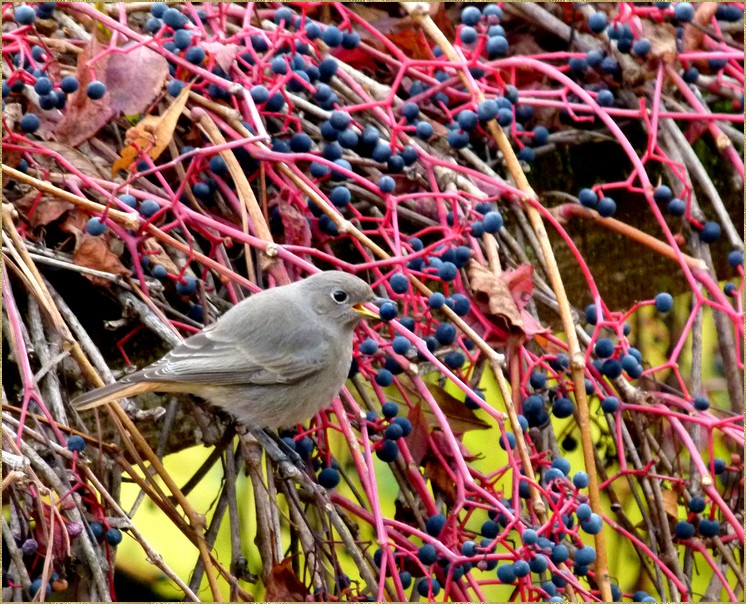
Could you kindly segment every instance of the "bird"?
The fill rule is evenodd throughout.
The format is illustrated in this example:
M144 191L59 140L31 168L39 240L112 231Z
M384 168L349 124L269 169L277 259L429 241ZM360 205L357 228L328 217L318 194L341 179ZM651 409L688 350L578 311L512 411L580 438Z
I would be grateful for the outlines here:
M241 424L258 429L275 429L293 426L308 419L330 404L345 382L351 365L354 329L363 318L378 319L378 315L364 306L368 301L378 305L388 300L376 297L369 284L357 277L341 271L325 271L288 285L278 286L255 294L235 305L214 323L185 340L156 362L117 381L78 396L71 403L78 411L88 410L110 402L148 392L176 392L197 395L226 412Z

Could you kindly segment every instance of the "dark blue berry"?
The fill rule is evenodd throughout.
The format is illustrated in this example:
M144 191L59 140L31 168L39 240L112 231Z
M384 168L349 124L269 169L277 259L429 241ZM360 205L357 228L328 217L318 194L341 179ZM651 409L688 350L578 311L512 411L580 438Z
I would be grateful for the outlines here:
M161 209L159 205L155 200L147 199L143 200L140 206L140 214L145 217L148 218L152 216Z
M694 408L699 411L705 411L709 409L710 405L709 399L704 396L698 396L694 398L693 404Z
M115 547L121 543L123 537L122 533L119 529L113 528L109 528L105 533L104 537L107 543L112 546Z
M664 313L668 312L673 309L674 302L672 296L665 292L663 292L656 295L655 300L655 306L658 312Z
M326 489L331 489L335 487L339 484L341 477L337 469L329 467L323 469L318 476L318 484Z
M33 8L25 5L21 5L15 9L15 21L20 25L30 25L34 23L36 19L36 13Z
M694 536L695 531L694 526L690 523L686 521L678 521L675 527L675 534L676 538L684 540L689 539Z
M704 228L699 232L699 236L701 241L708 244L715 242L720 237L721 233L721 227L717 222L709 221L704 224Z
M460 112L457 116L457 120L459 127L463 130L467 131L472 130L477 126L478 122L478 118L476 112L466 109Z
M456 327L450 323L441 323L437 328L435 333L435 337L440 345L449 345L453 343L456 339L457 333Z
M386 302L381 305L380 309L380 313L381 319L385 321L389 321L393 319L397 316L398 312L398 308L394 303L390 302Z
M596 343L594 347L594 351L596 355L600 358L607 358L611 357L614 353L615 347L613 341L607 338L600 338Z
M52 91L53 87L52 82L49 78L45 77L39 77L34 85L34 90L40 95L48 95Z
M167 8L163 13L162 18L165 23L170 27L174 29L179 29L183 27L187 24L188 20L178 9L174 8Z
M188 49L185 53L184 57L186 61L195 65L200 66L203 62L205 58L205 51L201 47L197 46L193 46Z
M83 437L79 435L71 435L67 440L66 446L68 450L73 451L82 452L85 448L85 441Z
M390 276L389 281L393 291L398 294L402 294L406 293L409 289L409 281L405 275L401 273L395 273Z
M509 43L507 39L504 35L496 35L488 38L485 47L489 58L493 59L504 56L506 55L509 49Z
M695 15L695 10L692 4L688 2L679 2L675 4L674 11L674 16L678 21L683 22L688 22L692 21Z
M720 534L720 523L716 520L702 519L699 524L698 529L701 536L706 537L714 537Z
M607 397L602 401L601 406L602 410L606 413L614 413L618 409L620 404L619 400L615 397Z
M615 99L613 93L609 90L605 89L598 92L596 99L599 105L603 107L611 107L613 104Z
M489 211L484 217L482 221L483 227L485 232L490 233L497 233L502 227L504 223L502 215L497 211Z
M396 184L393 178L390 176L383 175L379 180L379 188L382 193L390 193L395 190Z
M599 11L594 13L589 17L588 22L589 29L594 33L598 34L603 32L606 28L607 24L607 19L605 13Z
M86 226L86 232L93 236L99 236L106 232L107 228L106 224L98 217L92 217L87 221Z
M686 203L682 200L678 198L673 198L668 204L667 209L670 214L674 216L684 216L686 211Z
M557 398L554 402L552 408L552 414L556 417L560 419L570 417L573 413L574 409L574 405L570 399L566 398Z
M462 10L461 15L461 20L462 24L469 26L473 26L480 22L482 14L479 8L475 6L467 6Z
M380 448L376 450L377 457L382 461L388 463L395 461L399 453L399 449L395 441L384 439Z
M40 121L38 116L32 113L27 113L21 116L20 122L20 126L23 131L30 134L36 132L40 126Z

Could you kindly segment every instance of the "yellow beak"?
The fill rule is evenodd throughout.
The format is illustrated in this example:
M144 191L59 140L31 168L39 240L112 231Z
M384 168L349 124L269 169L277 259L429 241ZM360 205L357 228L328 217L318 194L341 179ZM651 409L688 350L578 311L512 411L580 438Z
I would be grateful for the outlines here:
M379 315L371 311L364 306L363 303L357 303L352 306L354 310L365 317L373 319L380 319Z

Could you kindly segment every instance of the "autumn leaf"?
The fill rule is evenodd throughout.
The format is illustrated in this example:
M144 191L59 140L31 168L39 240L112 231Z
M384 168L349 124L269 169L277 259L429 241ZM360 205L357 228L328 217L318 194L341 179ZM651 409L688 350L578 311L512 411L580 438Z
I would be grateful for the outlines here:
M281 200L278 204L280 216L284 231L284 240L285 244L310 247L312 234L310 226L304 214L294 206L286 202Z
M284 559L281 563L275 563L272 568L266 583L265 598L265 602L304 602L308 593L306 586L299 580L292 569L292 559L289 557Z
M111 273L122 276L129 276L132 272L124 266L117 255L110 250L105 240L101 237L95 237L88 234L84 233L80 239L78 244L73 254L73 261L76 265L102 271ZM109 285L110 281L106 279L85 274L84 275L97 285Z
M524 325L519 308L504 275L496 275L486 267L473 260L468 263L467 271L471 288L474 293L473 298L476 304L485 314L490 315L499 321L499 325L508 333L522 332Z
M120 170L129 167L138 156L139 150L148 149L148 155L155 161L166 148L171 140L179 118L185 106L189 93L189 86L183 88L180 94L161 116L147 116L127 131L126 139L129 144L121 151L120 158L112 164L112 173L113 177Z
M77 77L79 82L79 89L69 97L63 118L56 127L56 135L59 141L75 147L92 136L119 114L141 114L152 102L160 91L168 74L168 64L166 59L154 51L132 42L117 48L117 52L105 52L109 43L101 43L95 35L78 57ZM87 85L95 78L106 86L106 93L102 99L96 100L90 99L86 92ZM88 62L95 56L99 57L92 65Z

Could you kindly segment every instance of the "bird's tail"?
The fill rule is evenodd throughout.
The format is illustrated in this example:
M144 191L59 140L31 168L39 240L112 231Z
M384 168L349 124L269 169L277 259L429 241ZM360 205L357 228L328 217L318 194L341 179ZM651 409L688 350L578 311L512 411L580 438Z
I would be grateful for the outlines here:
M147 392L153 391L155 384L141 381L134 382L128 381L118 381L101 387L100 387L76 397L72 402L73 407L79 411L91 409L116 400L137 395Z

